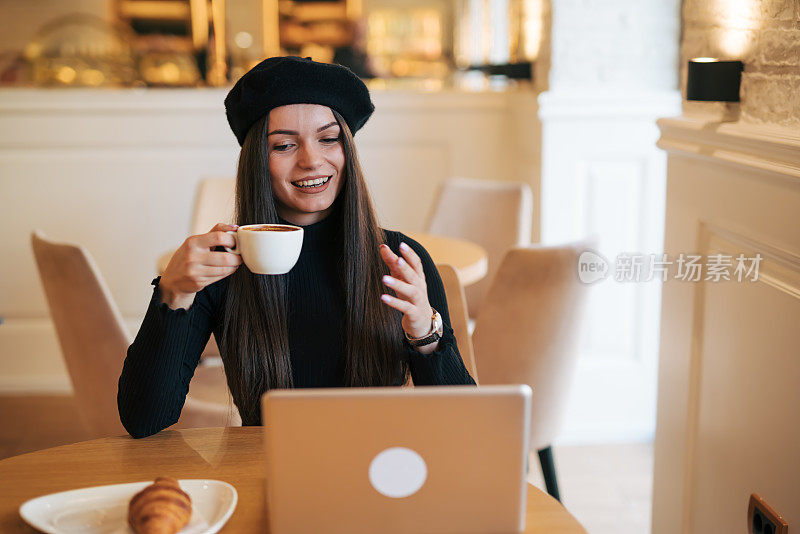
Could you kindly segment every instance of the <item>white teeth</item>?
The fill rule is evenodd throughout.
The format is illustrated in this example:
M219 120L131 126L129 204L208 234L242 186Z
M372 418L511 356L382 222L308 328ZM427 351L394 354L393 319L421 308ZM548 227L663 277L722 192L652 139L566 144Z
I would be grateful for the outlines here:
M293 182L294 185L304 187L311 187L323 184L323 183L327 182L330 177L329 175L328 177L320 178L313 180L306 180L297 182Z

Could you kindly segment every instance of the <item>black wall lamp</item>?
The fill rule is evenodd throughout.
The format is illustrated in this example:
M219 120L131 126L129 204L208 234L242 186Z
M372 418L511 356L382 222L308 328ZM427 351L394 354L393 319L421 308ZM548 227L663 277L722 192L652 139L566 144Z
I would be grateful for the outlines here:
M740 98L739 92L743 67L743 62L736 60L719 60L715 58L708 58L702 57L689 60L687 78L687 91L686 96L687 100L700 101L739 102Z
M497 64L472 65L464 69L470 71L481 71L485 74L490 76L495 75L502 75L506 76L510 79L523 79L532 80L533 76L533 62L524 61L515 63Z

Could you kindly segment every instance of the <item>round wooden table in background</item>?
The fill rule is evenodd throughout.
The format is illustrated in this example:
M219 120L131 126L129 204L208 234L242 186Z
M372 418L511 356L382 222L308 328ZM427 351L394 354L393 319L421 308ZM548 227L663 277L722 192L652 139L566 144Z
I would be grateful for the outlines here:
M430 234L407 232L406 235L418 242L427 250L434 263L443 263L452 265L458 273L459 280L464 287L480 281L488 272L488 255L485 249L479 245L467 240Z
M236 488L239 500L235 511L221 533L238 533L266 532L268 523L265 496L263 427L228 427L166 431L147 438L135 440L127 436L106 438L57 447L0 460L0 533L36 532L23 521L18 512L20 505L29 499L57 492L102 485L149 481L163 475L181 479L216 479L230 483ZM526 533L585 533L584 529L557 501L533 486L528 486Z
M469 241L461 239L430 234L406 232L407 236L420 243L428 252L435 263L446 263L452 265L458 273L461 284L467 286L479 281L487 274L488 266L488 256L486 250L481 246ZM162 275L175 251L173 250L161 256L157 263L157 273Z

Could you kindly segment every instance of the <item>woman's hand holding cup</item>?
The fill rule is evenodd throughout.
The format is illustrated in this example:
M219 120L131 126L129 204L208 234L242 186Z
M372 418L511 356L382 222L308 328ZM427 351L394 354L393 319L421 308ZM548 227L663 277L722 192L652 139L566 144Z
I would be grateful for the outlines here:
M235 231L239 226L219 223L208 233L188 237L172 256L159 282L161 301L165 303L172 309L184 308L189 309L197 292L209 285L232 274L242 262L241 256L232 253L215 251L216 246L235 247L235 238L227 231Z

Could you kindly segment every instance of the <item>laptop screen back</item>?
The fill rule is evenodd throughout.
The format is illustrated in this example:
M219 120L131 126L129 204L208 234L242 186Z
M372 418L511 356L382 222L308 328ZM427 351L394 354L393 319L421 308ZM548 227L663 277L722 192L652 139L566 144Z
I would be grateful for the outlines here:
M270 391L262 399L263 421L265 426L267 499L271 531L275 534L291 532L383 532L477 533L520 532L524 529L530 404L530 387L529 386L449 386L402 388L355 388Z

